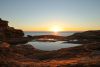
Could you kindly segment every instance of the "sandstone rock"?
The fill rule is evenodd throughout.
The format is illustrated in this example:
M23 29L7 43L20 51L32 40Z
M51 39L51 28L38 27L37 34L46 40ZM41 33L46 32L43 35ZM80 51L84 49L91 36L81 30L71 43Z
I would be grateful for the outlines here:
M95 30L91 31L87 31L73 34L73 35L66 37L66 39L68 42L77 43L87 43L96 42L100 42L100 30ZM78 41L73 41L76 40Z
M11 45L5 42L4 41L1 45L0 43L0 48L9 48L10 46Z
M10 38L20 38L24 36L24 32L22 30L13 28L13 27L8 26L8 23L10 22L0 19L0 41L5 41Z

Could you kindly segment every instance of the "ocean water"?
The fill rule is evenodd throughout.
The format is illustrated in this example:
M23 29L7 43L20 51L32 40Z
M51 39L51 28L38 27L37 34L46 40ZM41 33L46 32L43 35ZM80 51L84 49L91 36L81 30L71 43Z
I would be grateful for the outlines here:
M27 43L30 44L37 49L42 50L48 51L57 50L63 48L67 48L81 45L79 44L65 43L64 42L64 41L48 42L42 42L36 41L32 41ZM56 33L50 32L25 32L25 36L30 35L34 36L41 35L51 35ZM64 36L68 36L74 34L76 32L60 32L55 34L58 34L56 35Z
M41 35L55 35L64 36L68 36L73 34L77 32L56 32L58 33L50 32L24 32L25 34L25 36L30 35L34 36Z

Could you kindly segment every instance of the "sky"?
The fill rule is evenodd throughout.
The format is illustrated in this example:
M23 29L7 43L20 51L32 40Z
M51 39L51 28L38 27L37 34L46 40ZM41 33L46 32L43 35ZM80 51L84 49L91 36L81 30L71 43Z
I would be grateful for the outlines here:
M50 29L57 26L58 28L63 29L60 31L77 31L94 30L100 30L100 0L0 0L0 18L1 18L10 22L9 25L9 26L14 27L18 29L21 29L25 31L50 31Z

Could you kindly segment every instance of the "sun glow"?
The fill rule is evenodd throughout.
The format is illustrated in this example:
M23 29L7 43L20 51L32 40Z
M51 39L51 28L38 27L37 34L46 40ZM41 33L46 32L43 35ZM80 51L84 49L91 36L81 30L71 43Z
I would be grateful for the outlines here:
M49 29L51 30L49 31L58 32L62 31L62 28L59 26L53 26Z

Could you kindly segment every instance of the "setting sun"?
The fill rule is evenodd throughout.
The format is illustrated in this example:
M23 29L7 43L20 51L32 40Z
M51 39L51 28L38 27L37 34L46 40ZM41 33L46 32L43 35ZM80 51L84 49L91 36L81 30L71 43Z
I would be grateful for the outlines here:
M50 28L50 31L57 32L63 31L62 30L62 28L58 26L54 26Z

